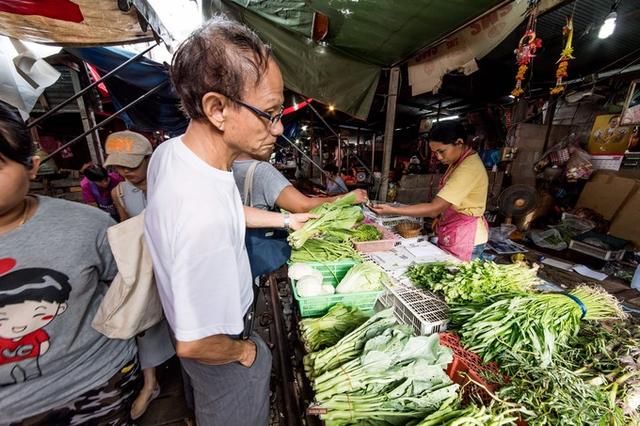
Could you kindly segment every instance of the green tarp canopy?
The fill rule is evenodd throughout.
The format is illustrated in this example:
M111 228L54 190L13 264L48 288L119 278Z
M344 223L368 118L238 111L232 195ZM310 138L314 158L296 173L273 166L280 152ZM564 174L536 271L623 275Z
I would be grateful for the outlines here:
M266 41L271 44L274 54L282 69L286 85L289 89L327 104L334 104L337 109L364 120L368 115L382 69L392 66L409 58L420 49L427 46L501 2L497 0L310 0L304 1L282 0L205 0L203 8L206 18L221 11L231 15L251 27ZM311 40L313 12L319 12L329 17L329 32L323 43L319 44Z

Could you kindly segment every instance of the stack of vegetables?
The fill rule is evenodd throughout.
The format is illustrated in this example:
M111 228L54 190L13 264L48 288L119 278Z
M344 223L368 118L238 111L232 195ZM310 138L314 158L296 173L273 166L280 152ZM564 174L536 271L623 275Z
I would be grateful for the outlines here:
M333 345L321 351L308 354L305 358L305 368L316 394L316 399L320 407L327 411L321 417L327 426L358 424L381 424L404 425L413 419L419 420L438 409L444 401L456 396L458 387L445 375L444 368L452 361L452 352L447 348L440 346L437 335L414 337L411 328L398 324L391 309L378 313Z
M496 360L511 380L494 396L496 407L505 409L519 407L521 417L530 425L612 425L635 424L639 421L640 389L640 330L622 322L625 315L616 299L602 290L582 286L565 293L540 293L535 291L535 271L522 266L472 262L459 265L443 264L415 265L406 272L415 285L443 294L449 305L453 328L457 329L466 348L478 354L486 361ZM618 326L604 326L611 320Z

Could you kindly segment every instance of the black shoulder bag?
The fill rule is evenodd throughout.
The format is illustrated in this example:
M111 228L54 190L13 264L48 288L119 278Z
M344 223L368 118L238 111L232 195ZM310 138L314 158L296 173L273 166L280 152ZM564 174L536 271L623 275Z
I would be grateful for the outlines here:
M266 228L247 228L246 233L245 242L248 253L253 278L276 271L286 263L291 254L291 249L287 241L288 232L280 229ZM247 172L244 183L244 205L252 207L252 200L253 178L256 167L259 165L260 161L255 161L250 166Z

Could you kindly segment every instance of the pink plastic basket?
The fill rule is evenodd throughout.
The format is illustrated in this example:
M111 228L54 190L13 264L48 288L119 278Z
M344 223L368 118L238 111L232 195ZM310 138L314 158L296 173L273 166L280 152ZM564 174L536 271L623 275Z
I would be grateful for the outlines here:
M371 223L368 224L375 226L383 235L382 239L373 241L361 242L355 242L354 245L356 250L363 253L391 250L399 241L397 237L394 233L384 227Z

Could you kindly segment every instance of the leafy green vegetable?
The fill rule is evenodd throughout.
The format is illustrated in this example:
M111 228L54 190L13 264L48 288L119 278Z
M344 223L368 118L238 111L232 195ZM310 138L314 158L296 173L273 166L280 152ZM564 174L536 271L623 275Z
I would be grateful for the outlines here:
M617 299L603 291L585 287L579 287L566 294L553 293L541 294L531 293L497 301L482 309L468 320L461 328L460 332L463 342L468 349L481 355L485 361L497 360L501 361L508 360L510 354L514 354L531 364L538 364L544 367L551 365L559 350L567 346L568 340L579 332L581 320L600 320L625 318ZM585 311L584 316L581 306L570 297L576 298L584 305Z
M442 402L455 395L458 388L444 372L444 367L453 359L451 349L440 346L438 335L414 337L412 327L397 325L387 329L381 334L370 339L365 345L360 356L316 378L313 383L316 391L316 399L322 408L328 409L328 413L320 416L329 425L364 424L383 424L404 425L412 419L418 419L438 408Z
M349 259L360 260L361 256L354 249L350 241L338 243L326 240L308 239L301 248L292 250L291 259L294 262L329 262Z
M377 313L364 323L343 338L335 345L318 352L314 352L306 355L304 359L305 372L310 379L314 378L325 372L336 368L349 361L358 357L367 341L380 334L388 328L398 323L393 314L393 307Z
M484 406L470 405L461 409L458 398L451 398L445 401L437 411L431 414L415 426L465 426L469 425L488 426L502 426L515 424L518 418L518 414L521 410L514 408L507 408L495 403L487 407Z
M528 413L524 418L530 426L542 426L563 425L572 426L595 425L610 425L621 426L626 424L619 408L610 405L607 393L583 381L572 371L558 365L547 367L529 365L525 368L519 363L510 367L506 367L511 373L511 383L500 390L499 397L511 402L523 405Z
M410 337L414 329L406 326L396 326L386 330L380 335L373 338L367 342L360 357L348 362L337 368L323 374L315 379L313 383L318 401L325 401L333 396L350 392L357 392L366 388L367 393L376 393L381 392L395 381L408 377L419 377L423 380L435 379L441 380L443 370L453 359L451 350L440 345L437 334L429 336Z
M368 316L355 307L346 306L339 303L330 308L328 312L323 317L300 320L299 326L303 343L307 352L313 352L336 344L340 339L365 322L368 318Z
M336 293L343 293L366 292L375 291L383 289L385 284L389 284L391 281L387 274L378 266L370 262L363 262L352 267L342 279L336 288Z
M325 237L334 242L347 241L351 235L351 230L355 225L363 220L364 216L360 207L351 205L357 200L355 194L350 194L330 203L326 203L311 210L311 212L320 216L316 219L313 219L306 222L303 227L289 235L288 241L294 249L301 249L309 239Z
M500 265L493 262L478 260L469 262L463 263L437 262L433 263L415 264L408 269L406 274L416 286L425 288L435 292L441 292L444 296L446 302L450 304L455 303L464 304L468 302L481 303L486 301L488 297L504 293L511 295L531 290L539 281L536 276L537 268L529 268L520 264L506 265Z
M354 229L352 233L352 240L356 242L360 242L373 241L382 239L383 234L378 228L372 225L368 224L361 224Z

